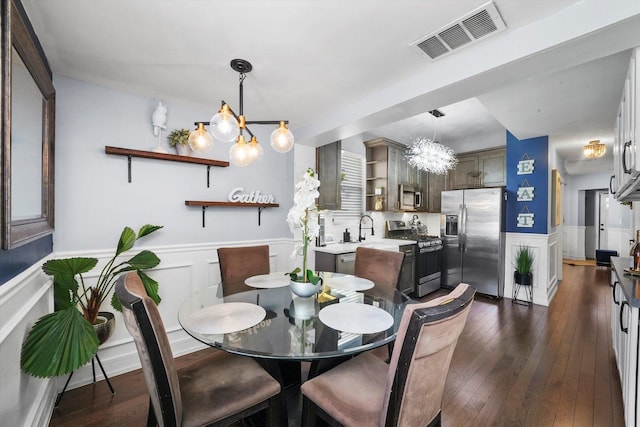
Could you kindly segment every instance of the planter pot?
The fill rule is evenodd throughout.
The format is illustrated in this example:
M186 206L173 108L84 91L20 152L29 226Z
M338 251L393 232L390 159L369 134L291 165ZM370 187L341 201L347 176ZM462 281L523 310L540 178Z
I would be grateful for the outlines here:
M322 289L322 281L315 285L310 282L304 282L290 281L290 286L292 293L300 297L310 297L314 295Z
M523 274L518 272L519 271L514 271L514 279L515 283L525 286L531 286L533 283L533 275L531 272Z
M109 312L103 312L99 312L95 322L93 326L96 331L99 341L100 345L107 341L112 334L114 330L115 324L115 318L113 313Z
M189 145L187 144L177 144L175 145L177 152L177 154L183 156L190 156L192 155L192 151Z

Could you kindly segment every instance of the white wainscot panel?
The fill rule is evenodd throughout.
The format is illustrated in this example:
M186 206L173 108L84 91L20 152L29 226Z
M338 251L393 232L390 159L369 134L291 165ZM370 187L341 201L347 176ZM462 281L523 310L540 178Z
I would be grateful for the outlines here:
M47 379L39 379L23 373L20 369L20 353L23 339L37 319L52 310L52 294L51 283L47 276L41 271L40 266L43 260L4 284L0 288L0 379L2 394L0 401L0 424L8 426L25 426L48 425L55 397L54 382Z

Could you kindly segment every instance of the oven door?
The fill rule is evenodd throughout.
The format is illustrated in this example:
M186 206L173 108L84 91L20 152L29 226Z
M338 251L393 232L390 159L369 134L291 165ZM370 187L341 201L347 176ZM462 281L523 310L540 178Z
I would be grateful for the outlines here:
M430 247L420 248L418 256L417 268L418 280L418 286L416 290L417 297L420 297L439 289L441 282L442 246L439 245Z

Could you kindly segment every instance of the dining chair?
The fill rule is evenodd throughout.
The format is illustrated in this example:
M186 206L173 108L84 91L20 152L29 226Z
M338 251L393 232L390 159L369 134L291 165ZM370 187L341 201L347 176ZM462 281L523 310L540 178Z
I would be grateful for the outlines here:
M276 419L282 416L281 386L257 362L250 358L213 350L211 355L177 371L167 334L157 306L146 294L143 283L134 271L118 278L115 287L115 293L122 306L124 322L136 345L150 398L147 426L200 426L205 425L226 426L262 411L266 413L267 424L274 426L282 424Z
M440 426L442 397L450 364L459 336L463 329L475 294L475 289L462 282L449 294L427 302L407 305L402 316L391 361L388 365L370 352L365 352L306 382L301 387L303 398L303 426L314 426L318 416L332 425L357 426Z
M226 296L241 292L254 290L243 282L251 276L270 273L269 254L269 245L260 245L262 246L217 248L217 251L222 283L222 290L223 296Z
M373 281L376 288L383 287L389 289L396 289L399 281L405 253L397 251L388 251L379 249L364 247L357 247L356 252L354 270L354 275L363 278Z

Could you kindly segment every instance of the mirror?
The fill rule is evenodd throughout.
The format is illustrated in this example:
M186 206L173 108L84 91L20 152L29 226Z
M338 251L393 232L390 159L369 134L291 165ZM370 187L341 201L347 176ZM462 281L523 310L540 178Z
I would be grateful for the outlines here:
M53 233L53 161L55 92L50 71L45 57L24 10L18 0L3 0L2 87L2 115L5 126L2 135L2 249L9 250Z

